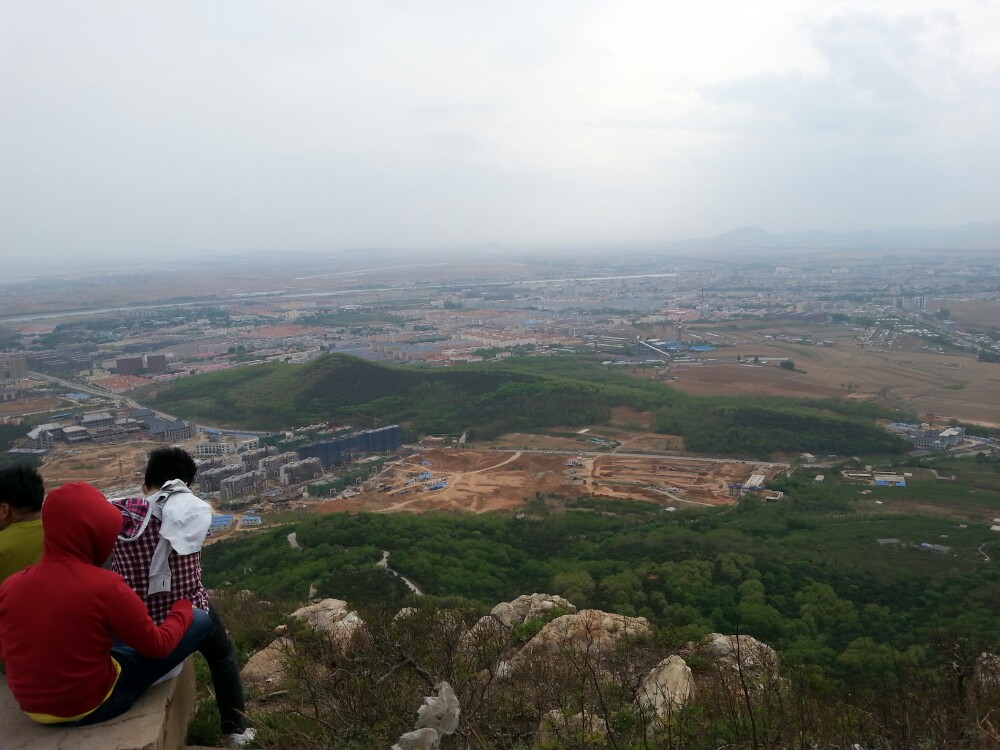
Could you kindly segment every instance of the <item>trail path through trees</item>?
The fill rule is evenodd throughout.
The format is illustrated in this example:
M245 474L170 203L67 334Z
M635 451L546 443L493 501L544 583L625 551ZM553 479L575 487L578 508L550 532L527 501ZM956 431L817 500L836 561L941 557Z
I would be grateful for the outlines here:
M384 569L394 576L398 578L417 596L422 596L423 592L410 580L388 566L388 560L391 553L387 550L383 550L381 560L375 564L376 566Z

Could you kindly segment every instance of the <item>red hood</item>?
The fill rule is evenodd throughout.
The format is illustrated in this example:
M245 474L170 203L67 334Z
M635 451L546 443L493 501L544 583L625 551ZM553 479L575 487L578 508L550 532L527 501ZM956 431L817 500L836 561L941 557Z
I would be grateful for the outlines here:
M43 557L50 559L72 559L100 566L109 557L122 525L122 518L117 508L107 501L101 492L87 483L78 482L65 484L49 492L42 505Z

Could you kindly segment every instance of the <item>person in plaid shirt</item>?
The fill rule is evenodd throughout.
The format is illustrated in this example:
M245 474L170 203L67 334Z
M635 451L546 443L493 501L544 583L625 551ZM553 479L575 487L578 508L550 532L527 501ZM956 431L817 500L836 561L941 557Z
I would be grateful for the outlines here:
M176 599L189 599L195 607L205 610L211 618L211 630L199 649L210 668L223 731L231 747L243 747L254 738L255 731L247 726L242 686L233 648L220 617L212 606L201 579L201 547L211 521L211 507L188 490L198 468L188 452L178 447L165 447L150 452L144 478L143 497L111 500L122 515L122 530L112 552L112 569L123 577L129 587L143 600L153 621L159 624L166 616Z

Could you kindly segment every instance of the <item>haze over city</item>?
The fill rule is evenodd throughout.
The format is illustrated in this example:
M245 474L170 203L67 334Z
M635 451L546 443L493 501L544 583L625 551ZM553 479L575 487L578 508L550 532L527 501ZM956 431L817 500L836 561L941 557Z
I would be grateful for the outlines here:
M0 3L0 219L4 252L21 272L86 262L175 258L257 251L331 252L360 247L439 248L496 243L518 246L680 240L756 225L772 232L928 229L999 220L1000 154L995 125L1000 119L1000 6L975 0L892 2L810 2L665 4L639 1L478 4L375 2L361 5L309 3Z
M1000 749L1000 137L1000 3L988 0L809 0L662 2L652 0L161 2L0 1L0 542L0 750L58 747L485 750L907 748ZM144 687L175 664L182 669L125 710Z

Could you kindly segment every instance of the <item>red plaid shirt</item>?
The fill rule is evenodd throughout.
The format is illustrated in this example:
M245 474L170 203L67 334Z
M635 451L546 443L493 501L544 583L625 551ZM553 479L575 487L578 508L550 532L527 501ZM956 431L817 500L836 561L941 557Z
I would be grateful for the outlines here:
M173 602L182 598L189 599L195 607L207 610L209 603L208 596L201 579L200 551L185 556L171 550L168 561L171 578L171 591L148 595L150 564L159 541L161 521L154 516L150 517L147 527L138 538L133 538L150 509L145 497L112 500L122 514L123 524L121 535L126 538L117 540L112 553L112 570L120 574L128 585L145 604L152 619L159 625L165 619Z

